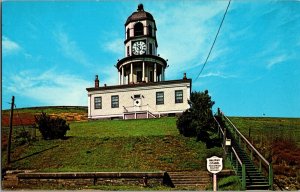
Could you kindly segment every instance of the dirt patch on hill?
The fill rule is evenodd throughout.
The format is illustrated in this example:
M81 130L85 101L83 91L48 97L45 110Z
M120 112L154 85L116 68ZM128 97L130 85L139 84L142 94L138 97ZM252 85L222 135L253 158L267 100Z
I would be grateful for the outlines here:
M274 184L277 185L280 190L300 190L300 149L297 144L297 143L291 140L281 139L283 138L278 138L271 142L267 146L262 148L262 153L268 160L272 162L273 166L274 176Z
M13 126L30 126L35 124L35 115L39 115L41 113L17 113L15 114L14 115L13 122ZM54 113L48 114L52 117L59 117L64 119L67 121L86 121L88 120L87 115L86 113L67 112L66 112L62 112L64 113ZM2 120L1 125L4 127L9 127L10 115L9 113L3 113L2 116Z

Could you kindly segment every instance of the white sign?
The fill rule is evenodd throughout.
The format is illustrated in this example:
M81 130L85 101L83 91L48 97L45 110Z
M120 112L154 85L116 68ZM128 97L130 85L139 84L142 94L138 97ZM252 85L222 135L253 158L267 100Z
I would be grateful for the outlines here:
M225 146L231 146L231 139L226 139Z
M207 170L211 173L215 174L221 171L223 167L223 163L222 161L223 159L216 156L214 156L210 158L207 158Z

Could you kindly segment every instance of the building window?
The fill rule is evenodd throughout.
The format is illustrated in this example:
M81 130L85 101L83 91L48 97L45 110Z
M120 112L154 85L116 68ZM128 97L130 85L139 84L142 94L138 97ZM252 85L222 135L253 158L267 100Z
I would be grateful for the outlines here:
M134 29L134 36L137 36L144 35L143 29L144 31L143 26L144 25L140 22L137 22L139 23L135 24Z
M102 109L102 97L94 97L94 109Z
M119 96L117 95L113 95L115 96L111 96L111 108L119 108Z
M176 90L175 93L175 103L183 103L183 90Z
M160 105L164 104L164 92L156 92L156 105Z
M152 36L152 26L150 25L148 25L148 35L151 36Z
M131 47L127 46L127 56L130 56L130 48Z
M149 54L153 55L152 54L153 52L152 48L153 50L152 45L152 43L150 43L149 46Z
M134 99L140 99L141 97L141 95L139 94L135 95L134 94Z
M131 38L130 37L130 31L131 30L127 29L127 39Z

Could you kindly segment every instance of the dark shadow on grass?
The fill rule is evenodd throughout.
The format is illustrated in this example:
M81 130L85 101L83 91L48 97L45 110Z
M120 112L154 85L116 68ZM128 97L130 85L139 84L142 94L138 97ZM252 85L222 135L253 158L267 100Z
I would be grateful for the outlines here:
M65 136L65 137L60 140L66 140L74 138L74 136Z
M20 158L16 160L12 161L12 163L25 159L32 156L37 155L44 152L55 148L59 146L60 145L55 145L55 146L48 148L38 152L36 152L27 156Z

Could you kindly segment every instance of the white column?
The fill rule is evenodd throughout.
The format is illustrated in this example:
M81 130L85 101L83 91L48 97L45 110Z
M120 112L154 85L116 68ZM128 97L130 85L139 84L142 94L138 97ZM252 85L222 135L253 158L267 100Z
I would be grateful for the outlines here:
M133 83L133 63L131 63L131 69L130 78L130 82Z
M142 71L142 81L145 81L145 62L143 60Z
M119 85L121 85L121 73L119 69L118 71L118 75Z
M124 82L124 66L122 66L122 70L121 79L121 83L123 86Z
M158 81L157 80L157 65L158 64L154 63L154 82Z

